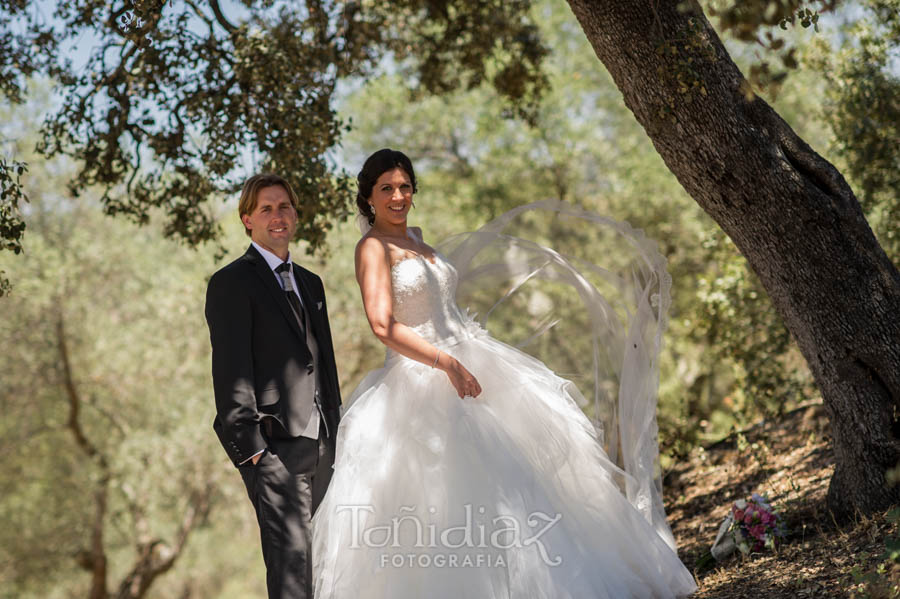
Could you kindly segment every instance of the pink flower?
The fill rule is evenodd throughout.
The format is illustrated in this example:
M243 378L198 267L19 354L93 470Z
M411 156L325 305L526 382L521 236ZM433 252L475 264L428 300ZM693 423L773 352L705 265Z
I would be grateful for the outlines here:
M744 519L743 519L746 524L751 524L752 520L753 520L753 516L752 512L748 509L744 516Z
M764 539L765 532L765 528L763 524L758 524L750 527L750 532L752 536L760 540Z
M740 522L744 517L744 511L742 510L736 509L734 512L734 520Z

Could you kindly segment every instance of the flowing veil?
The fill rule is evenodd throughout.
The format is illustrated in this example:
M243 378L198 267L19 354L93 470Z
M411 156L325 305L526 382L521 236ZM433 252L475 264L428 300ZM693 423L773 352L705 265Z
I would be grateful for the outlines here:
M553 199L516 207L475 231L454 235L436 246L458 270L457 304L470 311L492 336L536 357L578 388L585 413L591 418L606 454L619 469L613 475L621 491L674 551L676 544L666 520L662 501L656 414L659 379L659 357L670 304L671 278L655 242L627 223L615 221Z

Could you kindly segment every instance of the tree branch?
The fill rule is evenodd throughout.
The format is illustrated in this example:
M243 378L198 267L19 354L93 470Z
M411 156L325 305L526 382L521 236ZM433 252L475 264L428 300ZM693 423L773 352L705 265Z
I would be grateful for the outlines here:
M92 528L90 549L82 552L78 557L80 565L91 572L91 585L89 593L89 599L107 599L107 589L106 585L108 560L104 550L103 541L104 525L108 502L108 487L110 479L110 469L106 458L87 437L81 425L79 418L82 400L74 381L66 338L63 315L59 314L57 321L57 335L58 347L63 367L63 383L69 403L69 417L66 425L71 431L79 448L101 468L101 475L94 490L95 506L94 522Z
M212 21L200 8L196 3L191 0L186 0L186 3L194 12L210 29L212 34L213 25Z
M238 28L229 22L221 10L218 0L210 0L210 4L217 21L229 34L234 33Z
M161 539L155 538L138 545L138 557L134 565L122 582L115 596L116 599L138 599L143 598L156 578L171 569L182 553L191 532L204 522L208 516L212 504L211 500L215 487L210 479L204 487L193 492L184 513L172 547Z
M111 13L106 24L109 29L117 33L121 37L127 37L119 23L119 18L129 12L132 8L128 2L124 2L122 6Z
M59 315L57 322L57 333L58 347L63 368L63 383L69 402L69 416L67 424L75 438L76 443L88 457L103 460L103 456L87 437L82 429L79 418L82 401L74 382L68 348L66 341L63 317Z

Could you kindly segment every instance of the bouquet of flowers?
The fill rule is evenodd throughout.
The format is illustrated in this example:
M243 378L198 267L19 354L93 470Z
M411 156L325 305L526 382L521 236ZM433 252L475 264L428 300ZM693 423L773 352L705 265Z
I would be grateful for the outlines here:
M730 512L720 527L715 541L710 551L711 555L717 561L727 557L737 548L744 555L761 551L765 548L774 549L784 537L786 532L782 518L774 511L765 496L754 493L749 500L737 500L732 506Z
M739 500L732 506L731 515L733 522L731 529L737 547L745 556L751 552L758 552L765 548L774 549L785 535L784 525L778 514L774 512L766 497L754 493L749 501Z

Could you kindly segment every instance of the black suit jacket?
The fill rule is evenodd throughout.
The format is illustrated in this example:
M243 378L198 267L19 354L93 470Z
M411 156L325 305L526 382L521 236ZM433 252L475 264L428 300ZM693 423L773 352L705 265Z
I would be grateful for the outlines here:
M216 272L209 281L205 309L212 347L212 370L216 408L214 428L230 459L237 465L267 446L260 429L261 418L274 418L290 436L298 436L302 429L296 418L298 406L310 404L309 389L316 387L305 377L315 377L309 350L283 290L262 255L251 245L243 256ZM341 398L323 286L319 276L293 263L294 275L319 348L318 360L320 401L326 425L331 436L335 434L340 415Z

